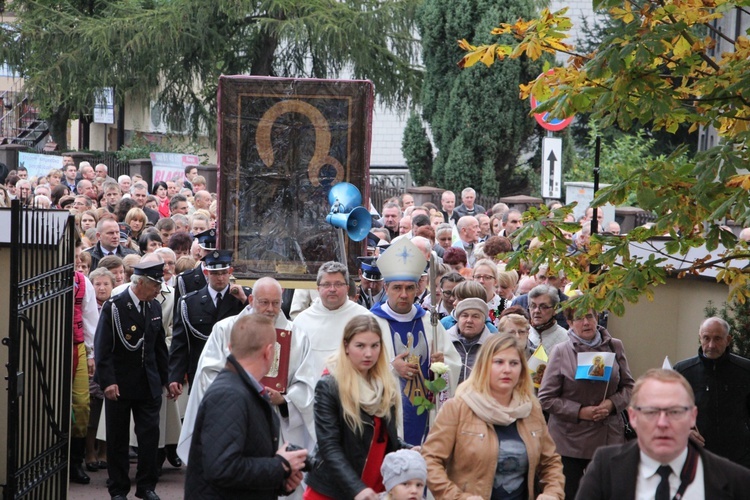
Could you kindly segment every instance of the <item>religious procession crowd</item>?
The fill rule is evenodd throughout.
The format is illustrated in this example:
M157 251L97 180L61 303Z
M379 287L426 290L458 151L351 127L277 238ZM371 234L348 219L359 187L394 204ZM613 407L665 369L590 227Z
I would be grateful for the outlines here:
M272 276L259 279L251 290L232 283L232 251L216 249L215 198L195 169L186 169L185 178L150 187L139 178L107 179L105 166L76 165L70 160L62 171L33 181L31 194L15 179L13 196L36 200L38 189L51 188L51 204L74 212L82 241L76 250L73 409L70 480L88 484L92 472L107 470L110 497L124 500L131 490L130 461L137 461L135 496L155 500L161 465L186 466L185 498L417 499L422 497L487 499L616 498L746 498L750 482L750 361L731 353L731 333L725 321L715 317L695 326L701 344L696 356L667 369L651 370L634 381L624 344L606 330L606 312L560 307L572 294L563 275L542 267L535 276L504 269L503 256L515 247L510 237L522 226L522 214L498 203L488 214L467 187L458 206L453 192L443 192L440 206L415 206L410 195L387 201L376 215L357 277L350 276L346 265L332 261L319 266L315 289L284 290ZM588 246L590 210L576 235L570 235L572 253ZM620 227L610 223L604 229L616 234Z

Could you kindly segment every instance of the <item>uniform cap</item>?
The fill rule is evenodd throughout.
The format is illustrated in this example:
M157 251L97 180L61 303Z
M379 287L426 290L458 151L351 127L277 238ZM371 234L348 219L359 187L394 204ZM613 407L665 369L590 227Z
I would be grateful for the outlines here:
M216 229L210 229L200 233L195 236L199 243L200 248L204 250L214 250L216 247Z
M203 257L202 261L204 262L204 268L210 271L218 271L227 269L231 267L233 252L232 250L213 250Z
M164 263L159 261L155 262L141 263L132 266L135 275L144 276L153 281L160 283L164 283L163 275Z

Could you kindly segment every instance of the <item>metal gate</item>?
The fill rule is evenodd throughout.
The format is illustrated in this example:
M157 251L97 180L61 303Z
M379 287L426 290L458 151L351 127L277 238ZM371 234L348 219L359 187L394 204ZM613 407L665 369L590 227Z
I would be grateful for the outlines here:
M8 381L6 482L3 486L3 498L61 499L66 497L68 485L68 459L71 405L74 244L74 220L67 212L29 209L22 209L18 201L13 201L10 213L10 295L8 336L1 341L7 352Z

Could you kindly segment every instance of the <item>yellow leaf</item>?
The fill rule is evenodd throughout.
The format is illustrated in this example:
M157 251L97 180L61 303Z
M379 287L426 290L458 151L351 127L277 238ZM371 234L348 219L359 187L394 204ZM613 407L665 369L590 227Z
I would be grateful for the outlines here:
M520 94L521 99L525 99L528 98L531 93L532 88L533 86L533 82L529 84L523 84L523 83L519 85L521 96Z
M488 67L489 67L494 63L495 59L495 49L496 45L492 45L486 49L484 54L481 58L480 61Z
M504 34L509 33L511 32L512 26L506 23L501 23L499 27L494 28L491 32L492 35L500 35Z
M674 56L679 59L683 58L691 54L692 48L689 42L682 36L680 36L677 42L674 47L673 52Z
M470 53L465 56L458 62L458 66L463 69L463 68L467 68L472 66L481 60L484 52L483 50L479 50Z
M461 49L467 51L472 51L476 50L476 47L468 43L467 39L463 39L458 41L458 44Z

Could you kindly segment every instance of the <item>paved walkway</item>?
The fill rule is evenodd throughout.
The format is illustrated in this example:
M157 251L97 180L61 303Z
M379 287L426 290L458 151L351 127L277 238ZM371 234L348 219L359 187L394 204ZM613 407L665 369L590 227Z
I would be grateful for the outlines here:
M166 461L159 482L156 488L156 492L162 500L181 500L184 496L184 482L186 465L179 469L175 469ZM106 500L110 498L106 487L107 473L106 469L96 472L87 472L91 479L91 483L87 485L83 485L71 483L69 491L69 499L74 500ZM135 476L136 465L131 462L130 471L130 475L133 482L128 499L137 500L135 496L135 484L134 480Z

